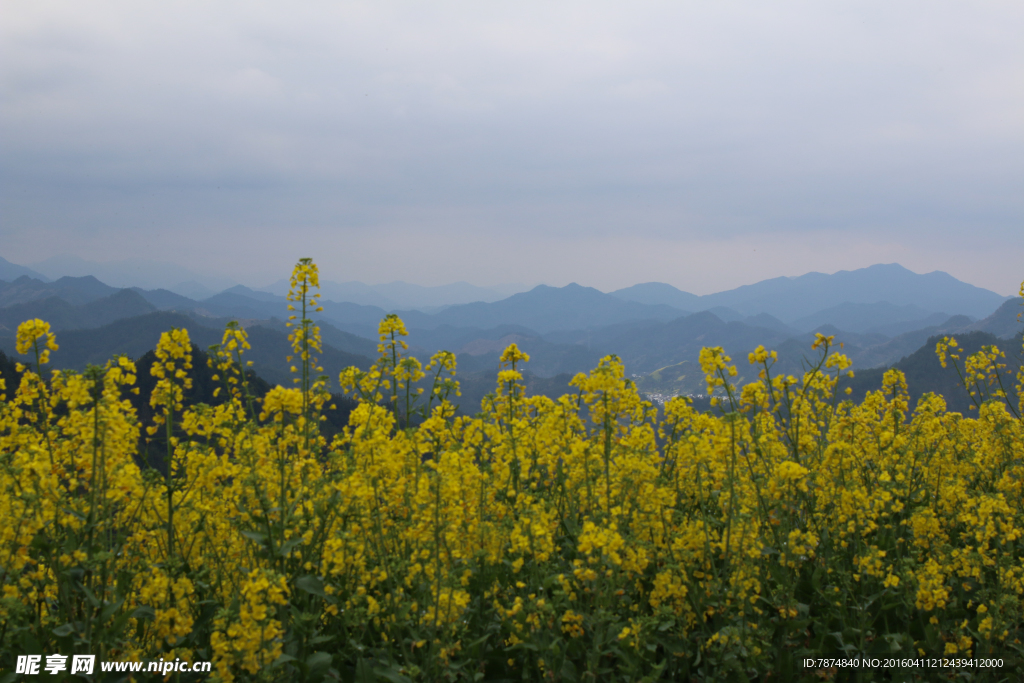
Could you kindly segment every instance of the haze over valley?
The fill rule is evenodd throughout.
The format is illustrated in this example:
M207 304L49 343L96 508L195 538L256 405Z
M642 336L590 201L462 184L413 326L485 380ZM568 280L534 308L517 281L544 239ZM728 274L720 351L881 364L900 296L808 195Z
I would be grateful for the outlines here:
M938 272L919 275L897 264L881 264L857 270L776 278L700 297L663 283L644 283L607 293L574 283L562 287L540 286L503 296L499 290L462 283L430 288L400 282L375 286L354 282L323 281L323 312L316 315L326 345L321 360L332 382L348 364L366 368L376 356L377 325L387 313L397 313L407 325L412 351L424 361L439 349L455 351L464 383L475 388L463 403L470 405L491 389L501 351L512 342L531 355L527 377L543 391L561 394L574 374L591 370L604 355L617 354L642 390L657 402L678 394L700 397L706 389L696 358L703 346L722 346L739 362L759 344L780 351L777 373L800 374L816 333L836 336L858 371L893 366L927 347L937 335L971 335L978 345L987 340L1012 349L1009 340L1020 339L1019 302ZM3 261L0 265L0 350L13 357L16 325L29 318L46 319L59 334L61 349L52 355L54 366L80 370L122 352L136 359L153 348L162 330L186 326L200 349L218 342L225 322L238 319L252 337L256 373L272 383L287 383L287 279L256 289L237 285L198 299L171 290L112 286L91 275L50 277L33 269ZM879 373L871 372L857 383L866 392ZM920 393L937 381L918 378Z

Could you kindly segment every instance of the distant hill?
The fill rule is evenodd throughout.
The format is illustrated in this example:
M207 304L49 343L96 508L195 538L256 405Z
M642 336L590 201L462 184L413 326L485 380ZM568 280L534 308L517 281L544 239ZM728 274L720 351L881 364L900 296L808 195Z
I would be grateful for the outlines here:
M739 369L738 385L753 380L756 372L746 361L746 354L760 343L779 352L779 361L773 373L800 375L816 355L810 348L814 333L800 334L721 319L708 311L670 320L631 320L591 330L554 331L544 335L518 324L484 329L443 326L430 330L413 330L407 341L422 359L439 347L456 351L460 381L465 380L466 409L493 388L500 351L512 342L532 356L525 369L541 394L565 385L574 373L592 370L602 356L613 353L623 359L628 374L634 377L643 391L651 394L704 393L703 373L696 361L702 346L723 346ZM907 372L913 396L932 390L956 394L959 386L946 376L940 380L932 360L936 335L955 334L967 350L996 339L1012 358L1019 349L1019 342L967 329L974 323L964 316L953 316L941 324L888 339L880 335L847 333L828 325L817 328L824 334L836 334L836 342L847 342L844 350L854 361L856 391L866 391L880 382L882 369L865 369L870 365L896 365ZM162 331L186 326L194 343L202 349L220 341L225 319L205 318L198 314L161 311L128 317L91 329L58 330L60 349L52 355L52 368L84 369L88 363L101 364L120 352L137 359L154 347ZM290 385L288 330L281 319L243 321L254 348L245 357L254 362L254 370L269 382ZM366 368L376 355L376 343L321 322L326 343L320 358L333 387L340 370L351 365ZM118 313L117 303L153 307L136 292L122 289L116 295L76 307L53 297L0 310L0 314L33 313L23 306L53 306L49 320L60 321L60 314L75 315L90 307ZM0 330L0 349L14 357L14 329ZM1010 316L1009 306L993 316L990 325ZM952 409L966 409L964 405L949 398Z
M496 379L497 374L496 369L489 369L485 371L460 373L459 377L461 396L453 398L453 403L458 406L460 414L475 415L481 411L481 403L487 395L495 392L497 384ZM573 379L573 374L561 374L550 377L537 376L527 369L524 373L523 380L526 396L537 396L542 395L554 399L577 391L574 387L570 387L569 382Z
M559 288L544 285L493 303L473 303L450 307L432 316L413 315L407 323L412 327L431 328L446 324L458 327L470 327L489 328L504 324L521 325L542 333L559 330L596 328L629 320L649 319L670 320L686 313L663 304L651 305L622 300L595 289L574 284Z
M664 305L646 305L622 300L588 287L572 284L561 288L542 286L492 303L480 302L450 306L436 313L428 313L418 310L397 311L409 330L432 330L445 327L488 329L504 325L520 325L540 333L560 329L587 329L634 319L653 319L668 320L686 313ZM371 339L376 338L376 330L388 311L380 307L325 300L323 313L318 316L339 329ZM197 310L216 315L234 315L244 317L286 317L285 302L281 296L275 300L255 300L246 293L228 291L198 303Z
M508 345L514 343L531 357L526 369L533 375L540 378L548 378L563 374L573 376L579 372L586 372L596 367L602 356L598 351L581 346L551 343L538 336L528 337L512 334L496 340L477 340L466 345L457 355L457 362L460 373L497 372L500 355Z
M324 343L340 351L359 356L376 359L378 355L377 342L341 330L326 321L321 320L316 323L321 331L321 337ZM284 320L273 318L266 320L247 321L247 330L257 326L270 329L286 335L291 333ZM228 321L223 319L217 327L221 327Z
M640 334L630 328L609 328L598 342L602 351L617 349L616 353L626 361L628 372L645 373L686 360L695 361L704 346L723 346L731 356L745 360L746 354L760 344L770 347L780 344L788 335L766 328L753 327L737 321L727 322L706 311L649 327Z
M50 323L52 329L57 330L80 329L99 327L120 319L143 315L154 311L155 307L133 290L115 290L114 294L80 305L73 305L56 296L0 308L0 331L6 330L13 333L23 321L36 318L42 319Z
M478 302L494 302L504 299L513 294L527 291L527 287L519 285L500 287L481 287L462 281L444 285L427 287L398 281L373 286L373 289L396 303L402 308L413 308L424 309Z
M877 266L859 271L778 279L720 294L744 296L730 301L718 295L697 297L654 282L610 294L575 284L564 287L541 286L497 301L453 305L439 311L409 310L399 311L410 333L411 351L424 361L439 348L457 352L460 373L494 373L501 350L513 341L533 357L527 369L537 379L591 370L603 355L618 354L631 375L661 374L649 381L662 388L664 378L692 389L703 381L694 365L702 346L724 346L747 378L746 354L760 344L779 351L779 372L802 374L815 331L836 336L857 370L894 364L918 351L928 338L940 334L964 334L977 329L1004 338L1019 338L1023 327L1016 317L1021 310L1017 300L1006 301L979 320L934 312L920 303L897 303L891 300L859 301L849 295L857 281L889 282L892 298L927 281L956 301L956 296L1003 299L940 274L917 275L898 266ZM77 369L120 352L135 356L153 348L161 331L183 325L191 329L200 348L219 341L225 322L236 319L263 343L250 356L268 382L288 382L287 301L278 294L237 285L200 301L163 289L117 290L92 277L64 277L52 283L22 275L13 282L0 282L0 336L11 342L16 326L27 318L42 317L60 332L61 348L54 361ZM323 312L316 314L325 341L324 366L333 382L341 368L351 364L365 366L376 356L377 326L388 311L381 307L326 300ZM787 322L769 311L748 314L746 306L773 287L781 304L806 308L841 293L846 298ZM675 306L686 300L706 309L694 315Z
M884 301L872 303L856 303L845 301L839 304L791 321L790 326L802 332L810 331L822 325L830 324L847 331L861 333L876 331L885 334L882 330L891 329L899 325L909 325L910 330L940 324L951 316L947 313L937 313L923 309L913 303L900 306Z
M271 317L286 318L291 314L287 309L288 302L282 297L275 297L271 299L262 299L254 298L236 291L227 290L210 297L198 303L194 310L201 311L208 315L221 316L231 316L243 318L267 318Z
M723 306L715 306L704 310L707 312L713 313L718 318L726 322L742 321L752 316L746 316L733 309Z
M339 329L370 339L376 339L380 322L388 313L384 309L374 306L367 306L346 302L337 302L328 300L323 302L324 318ZM405 315L403 319L408 326L409 316Z
M948 410L968 415L978 415L971 408L972 403L953 367L942 368L935 353L935 344L944 335L937 335L928 338L919 348L891 365L905 373L912 409L922 394L930 392L941 395L945 398ZM961 349L963 358L978 351L982 345L998 345L1007 356L1006 374L1010 379L1008 388L1012 395L1013 376L1021 365L1020 346L1004 339L1000 339L989 333L977 331L955 335ZM886 367L859 371L851 382L853 390L852 399L858 401L862 400L867 391L878 390L881 386L882 378ZM1016 403L1015 394L1010 399Z
M398 281L383 284L369 285L359 281L337 282L328 280L321 276L321 290L325 299L362 305L375 306L387 311L414 309L429 312L448 306L476 302L494 302L529 288L521 285L511 285L492 287L480 287L464 282L435 286L424 286ZM289 288L289 281L283 278L262 290L277 295L285 295Z
M754 316L750 316L742 320L745 324L755 327L761 327L785 334L795 334L797 332L777 318L766 313L761 313Z
M0 377L4 382L5 388L0 390L0 394L5 394L8 398L12 395L18 385L21 376L17 369L16 361L8 357L0 348Z
M46 282L50 281L46 276L30 268L12 263L0 257L0 281L11 282L19 278L24 276Z
M265 302L278 302L282 300L282 297L268 292L254 290L243 285L237 285L230 288L223 290L222 294L230 294L237 295Z
M876 344L857 349L851 356L854 360L856 368L866 368L887 367L919 349L931 336L951 334L955 335L966 331L968 327L972 324L970 318L963 316L952 316L941 324L910 331Z
M724 322L738 322L783 333L808 331L827 324L852 333L879 333L890 337L939 324L954 313L985 319L1006 300L992 292L963 283L944 273L916 274L894 263L832 274L810 273L796 278L777 278L724 292L699 297L662 283L646 283L604 294L595 289L574 284L563 287L542 286L499 300L456 304L440 310L426 308L398 310L408 329L429 330L445 327L491 329L504 325L520 325L544 335L561 330L594 330L635 320L669 321L705 309ZM135 290L159 310L191 311L212 318L231 317L250 320L288 317L287 302L278 292L256 290L238 285L199 300L165 289ZM112 294L117 290L92 277L65 277L51 284L24 276L11 283L0 283L0 307L56 296L76 306ZM383 297L377 303L390 304L401 298L421 304L485 295L496 298L498 288L476 288L463 282L431 289L399 282L370 287L361 283L341 283L346 287ZM325 285L324 311L316 317L345 332L374 340L379 322L393 308L331 300L331 288ZM993 320L985 324L1007 328L1010 322Z
M924 274L917 274L897 264L879 264L852 271L840 271L834 274L810 273L797 277L780 277L722 292L701 297L701 304L709 307L715 305L726 306L750 315L766 312L788 322L844 302L857 303L873 303L882 301L899 306L914 305L931 312L945 311L951 314L963 314L978 318L988 316L1007 299L994 292L965 283L941 271Z
M541 334L552 330L597 328L630 320L654 319L669 320L687 313L665 305L648 305L622 300L593 289L573 284L560 288L542 286L493 303L480 302L453 306L432 314L417 310L398 311L408 329L427 331L449 327L458 328L490 329L505 325L522 326ZM237 286L201 301L194 301L165 292L141 291L142 295L160 309L189 310L208 317L233 317L243 319L286 319L289 314L285 297ZM316 313L314 317L342 331L373 340L380 322L389 312L379 307L324 300L322 313ZM741 316L735 312L723 311L723 315Z
M878 324L868 328L867 332L880 334L891 337L896 337L920 329L936 326L944 326L951 318L962 319L971 321L970 317L961 315L953 316L943 313L933 313L924 318Z
M215 294L219 291L193 280L187 280L165 288L177 294L197 301L205 299Z
M186 268L170 262L143 258L136 258L118 261L102 262L91 261L75 256L65 254L52 257L32 265L35 270L55 279L64 276L93 276L106 283L118 287L165 288L196 299L196 294L204 291L215 292L236 284L229 279L217 276L208 277Z
M51 353L51 367L83 370L89 364L101 365L115 355L126 354L134 360L156 347L161 333L173 328L187 328L192 342L204 349L221 341L224 330L206 327L194 318L180 313L155 312L144 315L125 319L94 329L65 330L56 335L60 350ZM286 357L293 354L286 333L257 325L247 328L252 350L246 353L245 358L254 362L254 370L267 381L291 386L292 375ZM337 377L342 369L353 365L366 369L371 364L370 359L364 356L343 352L325 344L319 358L332 384L337 385ZM13 333L0 336L0 348L9 356L19 358L15 353L15 339Z
M412 304L404 304L391 299L371 286L357 281L353 281L340 283L328 281L321 281L321 290L323 294L323 298L338 302L346 302L360 305L375 306L385 310L393 310L401 308L413 308ZM285 295L289 288L288 280L283 280L265 290L281 295Z
M1022 321L1024 317L1024 307L1020 298L1015 298L1006 301L992 314L983 319L965 326L966 329L987 332L1003 339L1020 338L1024 325Z
M181 314L165 312L156 312L119 321L93 329L69 330L60 332L57 336L59 350L51 354L51 367L82 370L89 364L101 365L115 355L125 354L132 358L138 358L155 347L161 333L178 326L189 329L191 340L202 348L220 342L222 335L220 331L204 327L196 323L193 319ZM14 355L14 337L5 335L0 340L0 347L10 356Z
M138 293L150 303L158 310L192 310L199 305L197 301L166 289L145 290L134 286L131 290Z
M419 328L412 330L409 343L424 349L439 350L443 349L462 354L478 355L486 352L486 348L502 338L513 337L530 339L542 337L538 332L524 326L507 324L487 329L472 327L459 327L444 325L431 329Z
M657 282L647 282L610 292L610 295L624 300L651 305L665 305L684 310L702 310L707 307L701 305L701 297L678 289L668 284Z
M779 277L721 292L700 296L685 292L664 283L645 283L611 292L612 296L625 300L648 304L662 304L692 311L710 310L727 321L732 314L723 314L722 308L730 309L746 316L769 314L794 327L803 330L827 323L852 331L867 331L872 327L870 310L850 308L855 306L887 304L872 313L880 316L875 327L926 320L931 324L938 324L937 313L962 314L977 318L988 316L1005 301L1006 297L960 281L940 271L919 275L898 264L879 264L865 268L831 274L811 273L796 277ZM855 315L856 321L843 324L842 313ZM889 331L899 333L908 330L897 327Z
M915 352L932 336L944 334L965 335L978 325L965 316L952 316L942 323L889 338L877 333L853 333L825 324L809 332L799 334L787 329L751 325L750 320L726 322L709 312L700 313L668 322L654 320L629 322L589 331L577 330L545 334L544 338L553 343L573 345L591 350L601 356L614 353L624 360L627 372L643 375L685 362L696 363L701 347L722 346L734 359L742 373L747 366L745 356L759 344L778 351L780 360L778 371L798 375L804 371L804 359L814 356L810 348L816 332L835 336L835 344L844 343L843 352L850 357L856 370L890 365ZM1000 316L995 316L990 324L997 324ZM1018 336L1024 326L1017 322ZM577 367L578 372L590 367Z
M50 297L57 297L72 305L81 305L113 294L120 290L103 283L91 276L79 277L64 277L52 282L46 282L23 275L12 282L0 282L0 308Z
M246 328L252 349L246 353L246 357L254 362L254 370L262 377L273 384L280 384L284 386L293 386L292 380L297 376L289 372L290 363L285 360L287 356L294 355L287 334L258 325ZM337 350L328 344L324 344L322 352L316 355L326 374L332 391L338 391L338 377L341 371L352 365L367 370L372 363L370 358Z
M775 349L792 337L792 332L754 326L738 321L726 322L709 312L705 311L665 322L654 320L632 321L590 331L553 332L544 336L547 340L556 343L576 346L599 358L613 353L623 359L628 374L643 375L679 363L696 361L702 348L706 346L723 346L730 355L746 364L746 354L761 344ZM810 341L800 340L800 347L809 349ZM575 368L575 371L591 370L592 365Z

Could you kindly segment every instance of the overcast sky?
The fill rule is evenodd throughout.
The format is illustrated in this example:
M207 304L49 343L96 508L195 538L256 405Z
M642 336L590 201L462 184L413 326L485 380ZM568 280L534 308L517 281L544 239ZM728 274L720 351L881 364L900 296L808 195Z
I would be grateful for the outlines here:
M328 279L366 281L585 284L605 290L659 280L701 295L776 276L898 262L918 272L940 270L1004 294L1016 294L1024 268L1024 3L930 0L919 2L463 2L60 2L4 0L0 13L0 256L26 265L63 253L93 260L162 259L258 286L286 276L295 258L312 254Z

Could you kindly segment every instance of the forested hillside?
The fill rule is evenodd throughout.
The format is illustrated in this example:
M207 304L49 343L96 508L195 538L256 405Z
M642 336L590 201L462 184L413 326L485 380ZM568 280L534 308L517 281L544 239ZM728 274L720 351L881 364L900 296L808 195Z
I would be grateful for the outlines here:
M459 409L474 412L496 375L500 353L512 342L532 356L526 371L528 388L553 396L563 391L570 377L593 368L601 357L613 354L621 359L627 372L650 397L662 401L676 395L699 396L706 392L697 363L701 348L718 345L739 358L761 344L779 353L776 373L800 375L806 366L806 348L818 332L836 337L858 373L852 386L859 395L878 385L884 367L906 368L912 397L941 390L954 408L967 410L966 396L953 391L954 372L930 360L936 337L958 335L1002 345L1014 365L1018 351L1008 341L1019 337L1018 303L940 275L918 276L897 266L879 266L852 272L772 280L717 295L698 297L660 283L649 283L606 294L584 286L538 287L501 300L454 305L429 313L417 309L398 312L410 331L411 352L424 361L441 348L455 352L467 392ZM239 320L255 341L252 359L258 374L272 384L289 382L289 363L285 361L288 303L280 294L237 286L199 301L166 290L116 289L92 277L65 277L50 282L24 274L0 285L0 349L14 354L14 330L24 319L41 318L62 334L61 350L53 353L53 365L79 370L119 353L138 358L153 349L162 329L187 326L201 349L217 341L227 320ZM333 385L344 366L367 367L376 354L376 327L388 311L375 306L326 300L318 318L325 345L322 363ZM981 319L927 310L942 295L950 310L995 311ZM905 286L894 302L855 303L875 298L896 285ZM770 296L787 298L787 309L769 305ZM815 309L843 297L847 301ZM461 297L472 290L455 288ZM785 322L768 311L789 317ZM355 290L335 287L335 293Z

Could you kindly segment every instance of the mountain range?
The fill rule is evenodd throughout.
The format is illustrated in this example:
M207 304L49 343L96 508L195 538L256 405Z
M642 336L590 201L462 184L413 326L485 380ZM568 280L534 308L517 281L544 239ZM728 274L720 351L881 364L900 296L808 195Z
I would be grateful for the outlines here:
M429 312L435 312L447 306L476 302L494 302L528 289L525 285L514 284L491 287L480 287L464 282L438 286L422 286L399 281L374 285L369 285L358 281L338 282L322 280L321 291L324 298L328 300L373 306L388 310L413 309ZM262 291L283 296L289 291L289 280L283 279L261 289Z
M789 322L842 303L869 304L884 302L897 306L914 305L927 311L985 317L1007 298L994 292L965 283L941 271L919 275L897 264L877 264L863 269L826 274L814 272L796 277L779 277L721 292L698 297L662 283L647 283L611 292L614 297L649 304L664 304L687 310L706 310L718 306L729 308L747 316L765 313Z
M104 325L81 329L59 331L57 335L59 349L51 353L51 367L84 370L88 364L102 365L113 356L123 354L136 359L155 347L161 333L172 328L187 328L191 342L203 349L221 342L225 320L205 319L174 312L159 311L119 319ZM286 360L293 352L283 323L279 323L280 328L270 325L251 324L246 328L252 349L246 352L245 359L253 361L253 368L259 376L273 384L291 386L294 375L290 372L291 363ZM336 378L345 367L354 366L366 369L372 364L367 356L339 350L329 344L323 344L323 351L316 355L328 376ZM0 349L9 356L16 357L13 336L1 335Z
M49 282L50 278L30 268L21 265L13 264L0 256L0 280L8 282L13 281L22 276L27 276L45 282Z
M193 298L205 298L235 283L228 278L204 275L170 262L151 259L136 259L108 262L96 262L69 255L60 255L32 264L31 268L52 280L69 277L93 276L108 284L118 287L140 286L147 288L165 288Z
M326 300L317 318L325 341L324 366L334 378L346 363L366 368L376 354L376 327L387 312L397 312L406 324L413 353L424 359L440 348L458 353L460 372L493 377L501 350L514 341L532 357L528 370L537 385L592 368L603 355L618 354L629 372L653 393L695 391L701 375L694 365L702 346L722 346L738 360L759 344L779 350L781 372L800 373L816 331L836 336L858 368L887 367L919 351L934 335L983 332L1003 340L1021 337L1018 302L939 273L918 275L897 265L880 265L855 271L774 279L701 298L661 283L648 283L609 293L576 284L559 287L541 286L497 300L404 310L345 301ZM12 354L15 327L26 318L46 318L59 334L60 351L53 355L55 366L78 368L107 359L112 353L144 354L168 326L187 326L201 347L218 341L225 321L236 318L264 348L255 359L260 375L272 382L288 382L287 301L281 294L237 285L198 300L167 289L116 288L92 276L63 277L50 281L17 270L22 267L2 261L0 271L14 279L0 282L0 349Z
M871 304L886 302L896 307L916 306L927 314L965 314L979 319L992 311L1005 297L960 281L940 271L919 275L897 264L878 264L865 268L828 274L814 272L794 277L779 277L699 297L664 283L651 282L609 292L615 298L647 305L663 305L686 312L710 310L727 322L766 313L788 324L833 306L844 304ZM66 255L53 257L27 267L0 259L0 280L10 282L25 274L45 283L65 276L78 277L90 275L114 287L137 287L147 290L163 289L200 302L236 284L224 278L211 278L169 262L141 259L101 263ZM463 282L427 287L398 281L373 285L355 281L337 282L321 277L321 292L326 300L375 307L388 311L415 310L430 314L447 307L480 302L495 303L531 289L520 284L480 287ZM282 297L288 292L288 279L255 290Z

